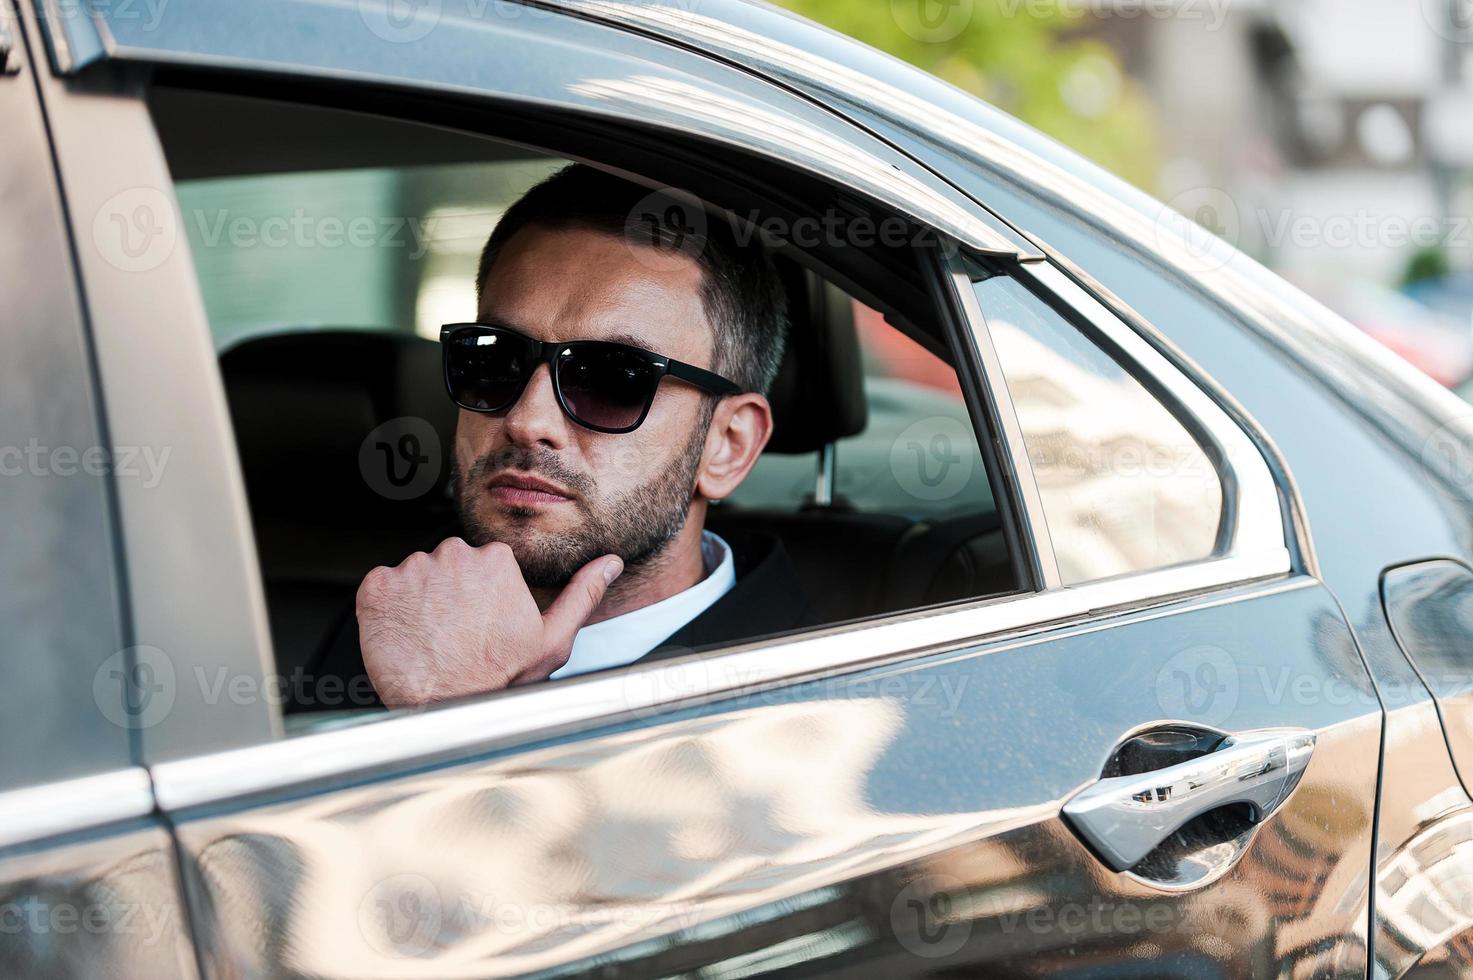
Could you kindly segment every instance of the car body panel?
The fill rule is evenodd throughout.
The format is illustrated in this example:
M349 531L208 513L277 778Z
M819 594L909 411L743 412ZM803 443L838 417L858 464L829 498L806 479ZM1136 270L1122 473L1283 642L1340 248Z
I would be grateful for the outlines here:
M1126 309L1162 331L1170 342L1232 394L1268 434L1296 488L1319 575L1344 607L1386 710L1385 758L1380 798L1384 801L1427 801L1413 808L1402 803L1384 806L1378 820L1378 864L1393 889L1406 882L1396 868L1441 819L1458 820L1470 805L1446 750L1432 697L1392 637L1381 602L1379 576L1386 567L1436 556L1467 555L1473 534L1461 489L1426 467L1410 435L1392 435L1392 425L1373 424L1360 410L1400 419L1399 428L1414 423L1388 399L1375 405L1365 392L1382 383L1369 369L1352 386L1282 353L1282 348L1244 321L1247 315L1224 298L1207 292L1154 257L1100 231L1087 213L1069 213L997 190L1015 206L1003 209L1080 266ZM1391 957L1379 965L1389 976L1399 976L1413 961L1394 952L1401 944L1395 923L1380 921L1375 949ZM1419 424L1426 445L1457 444L1461 437L1422 414ZM1348 369L1359 362L1347 354Z
M1387 617L1397 641L1436 700L1455 765L1463 775L1465 789L1473 772L1473 570L1454 560L1437 560L1390 569L1382 581Z
M0 118L5 122L5 152L0 155L0 296L5 297L6 356L0 360L0 514L26 514L25 520L7 519L0 533L0 619L6 624L0 659L7 682L0 690L0 718L27 718L27 724L6 726L6 751L0 755L0 791L127 766L131 760L130 733L100 710L104 702L122 722L127 654L113 534L106 429L102 427L63 206L27 51L17 43L9 58L14 73L0 75ZM41 698L53 709L32 719L30 709ZM9 0L0 0L0 11L7 21ZM97 542L96 548L78 548L79 541Z
M264 676L270 661L269 636L249 517L217 364L183 228L176 214L168 170L136 81L105 75L77 85L42 70L35 78L54 153L55 177L66 204L77 283L85 310L108 440L116 447L134 447L130 469L111 480L117 527L109 537L122 556L120 579L127 582L124 615L128 637L126 693L132 717L125 723L145 761L270 738L279 733L279 722L260 698L250 702L222 695L221 682ZM41 36L32 5L25 4L21 18L30 38Z
M124 588L118 572L110 485L117 472L99 404L64 210L26 38L7 0L0 0L0 43L10 42L0 77L0 113L7 139L0 157L0 282L7 349L0 368L0 507L7 520L0 542L0 615L5 623L0 660L6 679L0 702L5 748L0 768L0 974L6 977L196 977L191 935L184 917L173 838L156 816L148 772L134 765L128 679L135 662L125 640Z
M781 77L799 89L832 100L846 115L946 176L1061 260L1146 337L1206 372L1251 421L1303 521L1307 558L1344 606L1387 712L1381 800L1391 802L1378 815L1377 973L1395 977L1417 967L1426 948L1408 940L1407 915L1422 884L1406 869L1449 854L1468 818L1470 802L1453 767L1431 695L1393 638L1380 602L1379 577L1383 568L1431 557L1473 558L1472 412L1459 400L1228 244L1206 236L1165 206L1051 140L935 78L773 9L733 0L719 9L703 4L700 14L737 26L700 36L720 54L733 57L745 42L720 41L724 34L771 36L791 48L810 50L807 67L781 65ZM672 3L649 15L641 5L601 3L602 15L695 43L689 32L670 29ZM845 98L832 84L835 64L885 82L884 98ZM1451 970L1470 960L1465 944L1452 943L1430 959ZM905 110L917 101L931 106L924 116Z
M0 851L0 973L7 977L69 978L107 977L122 980L155 980L162 977L192 978L198 976L191 932L181 901L173 841L168 830L155 822L134 821L24 848Z
M658 975L701 967L827 973L863 968L892 977L971 968L1002 976L1151 957L1172 973L1361 975L1366 967L1363 938L1380 711L1334 603L1318 584L1300 577L852 674L752 694L399 776L280 796L233 812L181 813L178 826L210 975L479 976L534 972ZM1301 785L1239 850L1203 848L1191 861L1222 866L1180 889L1107 870L1058 817L1061 802L1099 774L1118 739L1164 717L1236 731L1292 724L1312 728L1320 739ZM1181 693L1182 673L1219 661L1273 682ZM1344 697L1292 698L1283 693L1334 676Z
M1440 798L1444 812L1424 822L1382 865L1380 910L1386 927L1377 950L1377 959L1410 976L1442 976L1466 974L1473 943L1473 812L1455 789L1447 789ZM1473 675L1473 630L1473 572L1459 562L1437 559L1388 570L1382 582L1387 617L1396 639L1432 693L1443 727L1433 731L1431 717L1423 748L1432 749L1440 735L1445 737L1464 790L1473 761L1468 699ZM1432 815L1438 805L1426 796L1418 808ZM1450 781L1444 771L1440 782Z

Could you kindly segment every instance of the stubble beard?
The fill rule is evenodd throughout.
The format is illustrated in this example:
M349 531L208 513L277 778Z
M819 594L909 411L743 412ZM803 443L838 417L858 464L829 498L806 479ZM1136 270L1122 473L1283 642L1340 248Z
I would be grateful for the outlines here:
M500 540L512 548L528 587L560 590L583 565L606 554L617 554L624 562L625 576L635 576L657 561L670 541L684 528L694 494L694 485L714 407L709 404L683 450L653 479L606 503L601 500L595 483L585 475L571 472L552 450L509 446L483 455L457 475L454 488L462 529L469 543L478 547ZM573 503L583 515L578 527L554 534L534 528L537 511L527 508L497 508L502 525L494 528L479 516L475 504L484 496L489 475L505 470L542 474L577 493Z

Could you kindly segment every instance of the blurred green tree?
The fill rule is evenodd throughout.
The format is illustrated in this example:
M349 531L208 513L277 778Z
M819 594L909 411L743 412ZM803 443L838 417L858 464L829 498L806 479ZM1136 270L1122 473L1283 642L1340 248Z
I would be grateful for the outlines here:
M777 0L780 5L935 74L1046 133L1148 192L1156 191L1159 157L1155 111L1140 86L1125 74L1114 51L1098 39L1086 36L1087 18L1079 4L1045 0Z

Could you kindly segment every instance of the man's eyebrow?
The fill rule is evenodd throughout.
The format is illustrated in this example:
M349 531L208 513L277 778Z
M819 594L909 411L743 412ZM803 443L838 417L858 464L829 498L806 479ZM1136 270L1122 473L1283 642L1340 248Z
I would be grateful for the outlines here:
M611 334L587 339L594 339L607 342L618 343L646 350L651 350L648 341L626 332L616 332Z
M523 328L501 316L491 315L489 316L479 316L476 321L480 325L506 329L525 334L526 332Z
M602 333L591 336L559 338L563 342L591 341L622 344L643 350L658 353L651 346L648 340L625 331L616 331L608 333Z
M558 337L558 342L594 341L618 343L654 352L647 340L625 331L618 331L610 333L586 337ZM501 316L492 315L479 317L476 322L481 325L506 329L528 336L532 336L529 331L517 324Z

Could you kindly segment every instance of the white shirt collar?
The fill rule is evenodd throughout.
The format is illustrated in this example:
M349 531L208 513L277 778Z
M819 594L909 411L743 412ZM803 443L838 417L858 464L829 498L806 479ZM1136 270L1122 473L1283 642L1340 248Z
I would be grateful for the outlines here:
M735 585L736 579L731 549L723 539L709 531L703 531L701 541L703 561L706 573L702 580L685 590L655 603L582 628L577 635L568 661L549 676L554 679L630 664L644 656L673 634L703 613Z

